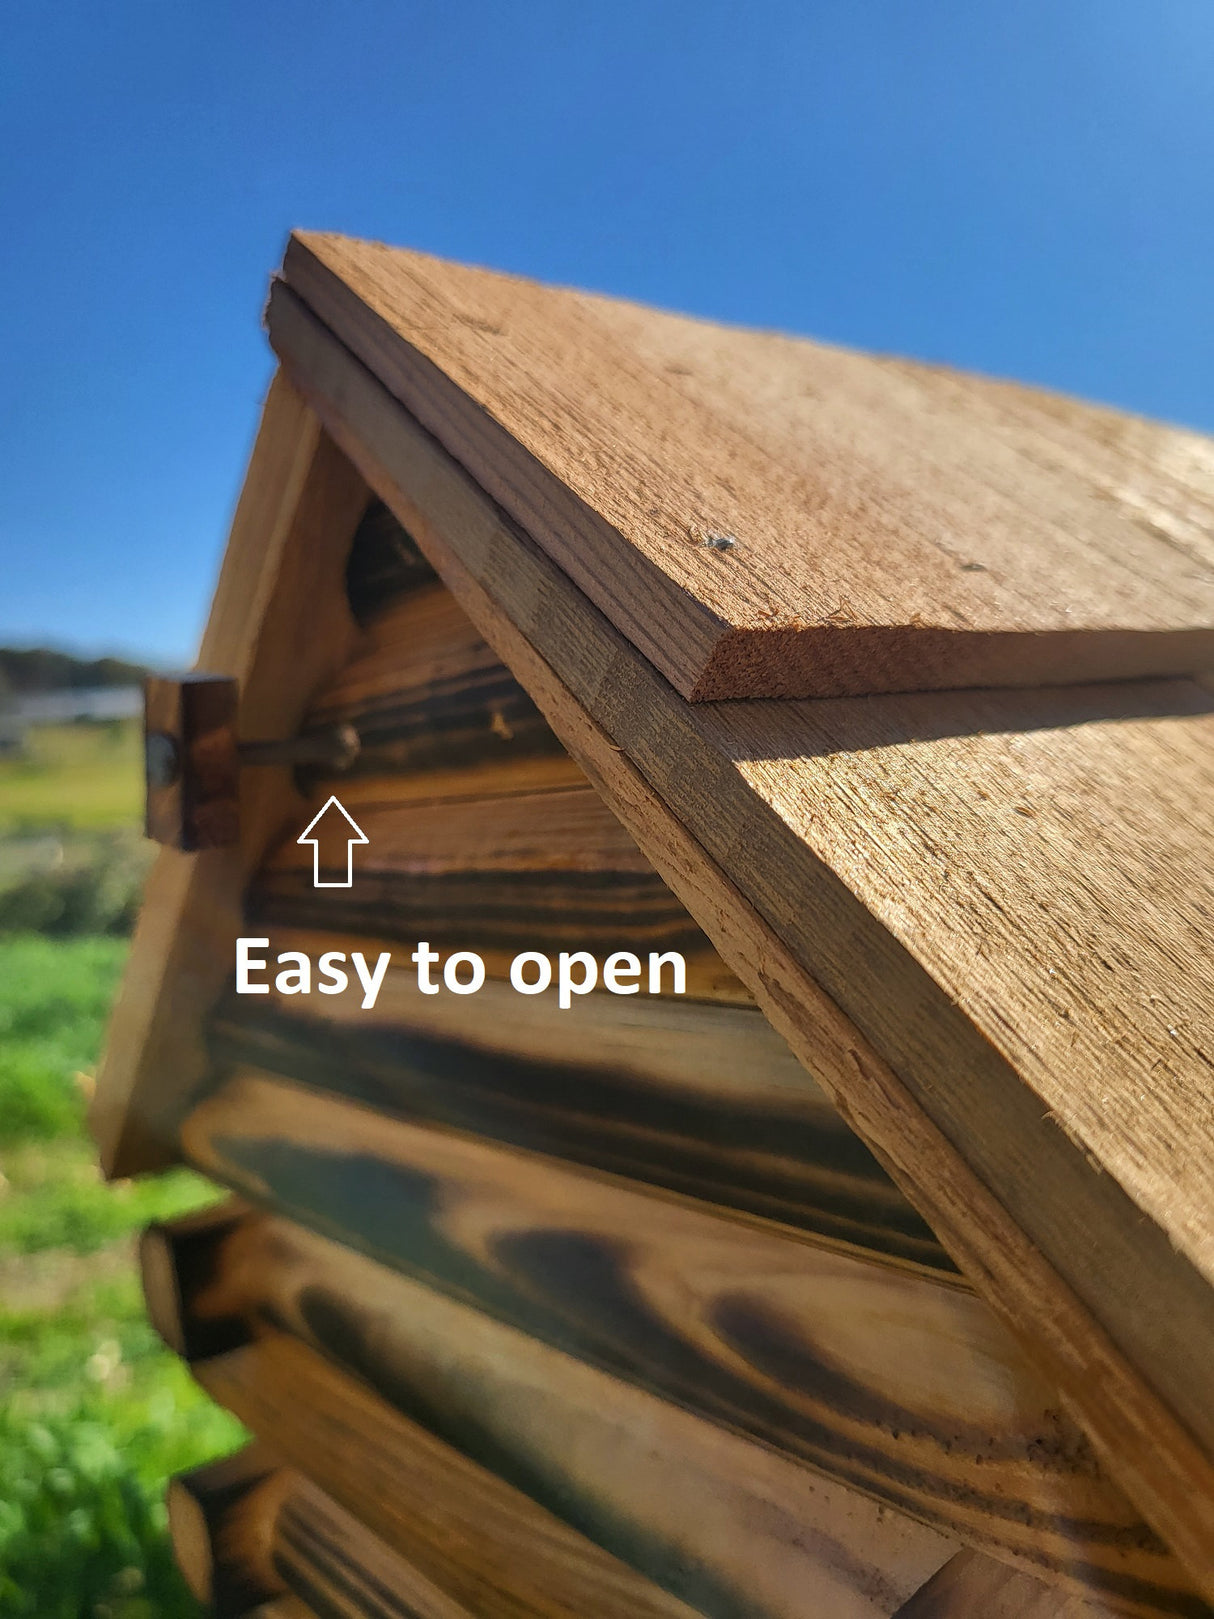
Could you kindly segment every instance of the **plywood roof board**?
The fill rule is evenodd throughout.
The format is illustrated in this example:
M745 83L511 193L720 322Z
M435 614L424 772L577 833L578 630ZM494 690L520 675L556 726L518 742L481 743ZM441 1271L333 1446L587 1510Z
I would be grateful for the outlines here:
M1201 436L1031 389L770 333L731 328L339 236L306 233L291 239L282 275L309 306L687 698L830 696L974 686L1020 686L1186 673L1214 666L1214 442Z

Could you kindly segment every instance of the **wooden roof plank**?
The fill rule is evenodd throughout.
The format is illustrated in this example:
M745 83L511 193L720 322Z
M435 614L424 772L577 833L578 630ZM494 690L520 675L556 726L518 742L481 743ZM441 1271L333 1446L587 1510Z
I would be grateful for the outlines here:
M704 699L1040 684L1185 673L1214 665L1214 445L1207 439L1042 393L781 336L719 326L342 237L308 234L291 238L282 272L291 287L687 698Z

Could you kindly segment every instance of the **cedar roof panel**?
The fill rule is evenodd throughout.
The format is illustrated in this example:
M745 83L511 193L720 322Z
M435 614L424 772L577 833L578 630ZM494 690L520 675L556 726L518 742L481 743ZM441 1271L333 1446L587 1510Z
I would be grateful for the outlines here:
M687 698L841 695L951 687L1020 686L1183 673L1214 666L1214 444L1202 436L1035 390L765 332L731 328L334 235L293 236L282 273L294 289Z

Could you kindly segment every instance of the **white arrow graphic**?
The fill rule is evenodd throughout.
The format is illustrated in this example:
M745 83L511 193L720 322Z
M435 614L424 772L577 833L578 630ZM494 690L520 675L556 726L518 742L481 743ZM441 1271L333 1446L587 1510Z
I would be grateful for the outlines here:
M369 840L334 794L332 794L296 841L299 845L312 844L314 857L314 887L351 887L353 878L353 848L355 844L367 844ZM332 808L336 808L348 824L349 829L346 837L347 875L344 881L321 881L319 839L311 834Z

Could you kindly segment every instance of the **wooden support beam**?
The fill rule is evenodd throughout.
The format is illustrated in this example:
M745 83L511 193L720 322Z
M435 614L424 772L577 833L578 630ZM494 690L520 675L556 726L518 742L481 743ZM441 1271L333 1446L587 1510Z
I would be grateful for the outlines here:
M236 1454L170 1480L167 1507L175 1557L191 1591L216 1619L295 1619L315 1612L327 1619L474 1619L490 1610L450 1596L303 1475L282 1465L258 1442ZM540 1619L551 1610L513 1605L502 1610L517 1619L530 1614Z
M1184 681L1018 695L974 693L853 703L686 705L538 547L533 545L288 288L276 286L268 312L271 339L289 371L642 847L802 1059L922 1209L958 1263L1027 1342L1144 1511L1214 1597L1214 1359L1192 1353L1214 1335L1214 1232L1210 1231L1208 1065L1199 1055L1214 977L1197 897L1208 894L1214 771L1209 693ZM1148 1011L1126 999L1128 984L1158 997Z
M292 736L317 688L342 664L356 631L343 586L349 544L368 498L365 484L291 385L280 377L270 389L199 655L200 670L233 677L240 683L239 726L247 736ZM176 1159L175 1127L184 1098L206 1071L201 1020L231 973L245 883L287 819L301 807L289 771L281 767L241 772L239 845L194 853L162 848L148 880L123 986L109 1029L89 1121L106 1175L125 1176L164 1167Z

